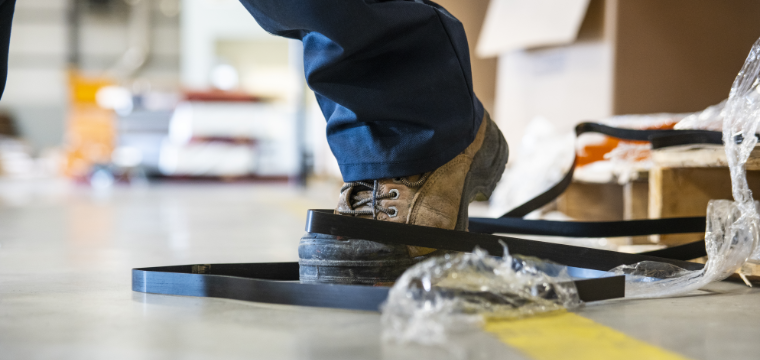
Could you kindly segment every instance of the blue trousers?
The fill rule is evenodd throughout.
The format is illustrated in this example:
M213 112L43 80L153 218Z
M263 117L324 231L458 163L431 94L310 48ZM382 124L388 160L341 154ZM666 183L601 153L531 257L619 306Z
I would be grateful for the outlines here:
M15 5L16 0L0 0L0 99L2 99L2 95L4 91L7 76L8 58L9 44L10 40L11 28Z
M483 106L473 92L467 40L462 24L441 6L425 0L240 0L261 26L270 33L303 41L306 82L314 92L327 122L327 140L338 161L344 181L366 180L419 174L438 168L463 151L473 140L484 115Z

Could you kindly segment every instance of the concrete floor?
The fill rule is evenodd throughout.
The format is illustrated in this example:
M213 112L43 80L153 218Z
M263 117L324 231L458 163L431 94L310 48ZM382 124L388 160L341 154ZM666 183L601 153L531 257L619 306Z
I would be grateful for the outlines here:
M478 332L459 340L458 350L386 344L379 340L381 329L377 313L270 305L227 300L132 293L130 278L130 268L176 264L273 261L294 261L307 207L332 207L337 188L322 185L305 192L281 185L223 184L163 184L138 189L118 188L106 194L60 182L42 181L11 182L0 181L0 359L252 359L433 359L466 358L480 359L525 358L489 334ZM756 359L760 357L760 291L735 283L716 283L695 295L669 299L607 302L585 306L578 314L650 343L695 359Z

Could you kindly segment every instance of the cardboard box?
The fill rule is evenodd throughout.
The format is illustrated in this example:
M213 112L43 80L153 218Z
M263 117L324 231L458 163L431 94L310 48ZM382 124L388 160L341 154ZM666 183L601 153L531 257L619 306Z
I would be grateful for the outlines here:
M570 130L580 121L598 119L619 114L698 111L725 98L752 45L760 36L760 2L748 0L492 0L476 51L480 57L499 56L495 111L495 117L513 149L518 147L526 124L534 117L543 116L564 129Z

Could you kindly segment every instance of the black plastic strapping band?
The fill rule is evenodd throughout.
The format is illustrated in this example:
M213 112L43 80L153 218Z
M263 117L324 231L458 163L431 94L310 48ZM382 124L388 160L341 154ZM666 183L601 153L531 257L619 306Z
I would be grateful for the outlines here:
M306 231L383 242L468 252L478 246L497 256L503 254L502 242L508 246L510 252L547 259L570 266L606 271L617 266L645 261L656 261L668 263L690 270L699 270L705 265L684 261L705 256L704 240L671 248L639 254L632 254L529 240L490 234L499 233L584 237L636 236L654 234L666 234L704 231L705 221L703 217L607 222L564 222L520 219L525 215L544 206L558 197L571 184L575 163L560 181L545 192L497 219L471 218L469 225L471 232L465 232L371 220L333 214L332 210L309 210ZM269 303L376 311L387 296L388 288L353 285L319 285L298 283L299 272L298 263L285 263L219 264L172 266L132 269L132 287L135 292L224 298ZM654 148L694 144L722 144L721 133L709 131L647 130L622 129L594 123L582 123L576 127L576 133L596 132L626 140L651 141ZM624 297L624 279L621 275L574 281L581 299L586 302Z

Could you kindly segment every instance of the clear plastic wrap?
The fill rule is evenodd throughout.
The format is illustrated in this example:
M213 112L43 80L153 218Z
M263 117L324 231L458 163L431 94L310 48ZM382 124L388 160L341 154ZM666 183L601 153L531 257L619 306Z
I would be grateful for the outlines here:
M721 280L729 276L742 266L753 249L757 234L748 231L744 223L740 220L743 216L741 208L736 202L727 200L711 200L708 206L706 237L708 259L703 270L689 271L667 263L646 261L631 265L624 265L611 270L611 272L620 275L626 275L626 298L644 298L672 296L687 293L698 289L711 282ZM760 205L757 201L754 206Z
M677 130L701 130L722 131L723 123L723 119L725 115L724 111L727 100L725 100L718 104L711 106L700 112L694 113L686 117L677 123L673 128Z
M758 140L756 136L760 122L760 39L753 46L745 63L732 86L724 111L725 115L723 123L723 140L731 176L733 196L741 215L734 221L733 226L737 232L736 236L748 241L752 238L754 250L750 257L755 262L760 261L760 252L757 245L758 224L760 220L746 177L746 163Z
M508 255L505 246L505 257L490 257L487 252L478 248L472 253L449 254L424 261L407 270L392 288L382 310L383 336L385 340L431 344L444 344L450 334L469 330L481 324L486 317L516 318L576 307L581 304L574 284L565 266L534 258Z
M693 119L690 126L715 127L715 121L722 121L723 139L731 178L734 201L722 200L711 200L707 208L706 246L708 260L704 269L699 271L687 271L670 265L654 262L643 262L632 265L617 267L613 272L627 275L626 297L663 297L683 294L697 289L711 282L721 280L741 269L748 260L755 262L760 261L760 250L758 246L758 230L760 223L758 212L758 203L754 201L746 179L746 163L757 142L756 135L760 122L760 39L753 46L745 63L733 84L727 102L709 108Z

